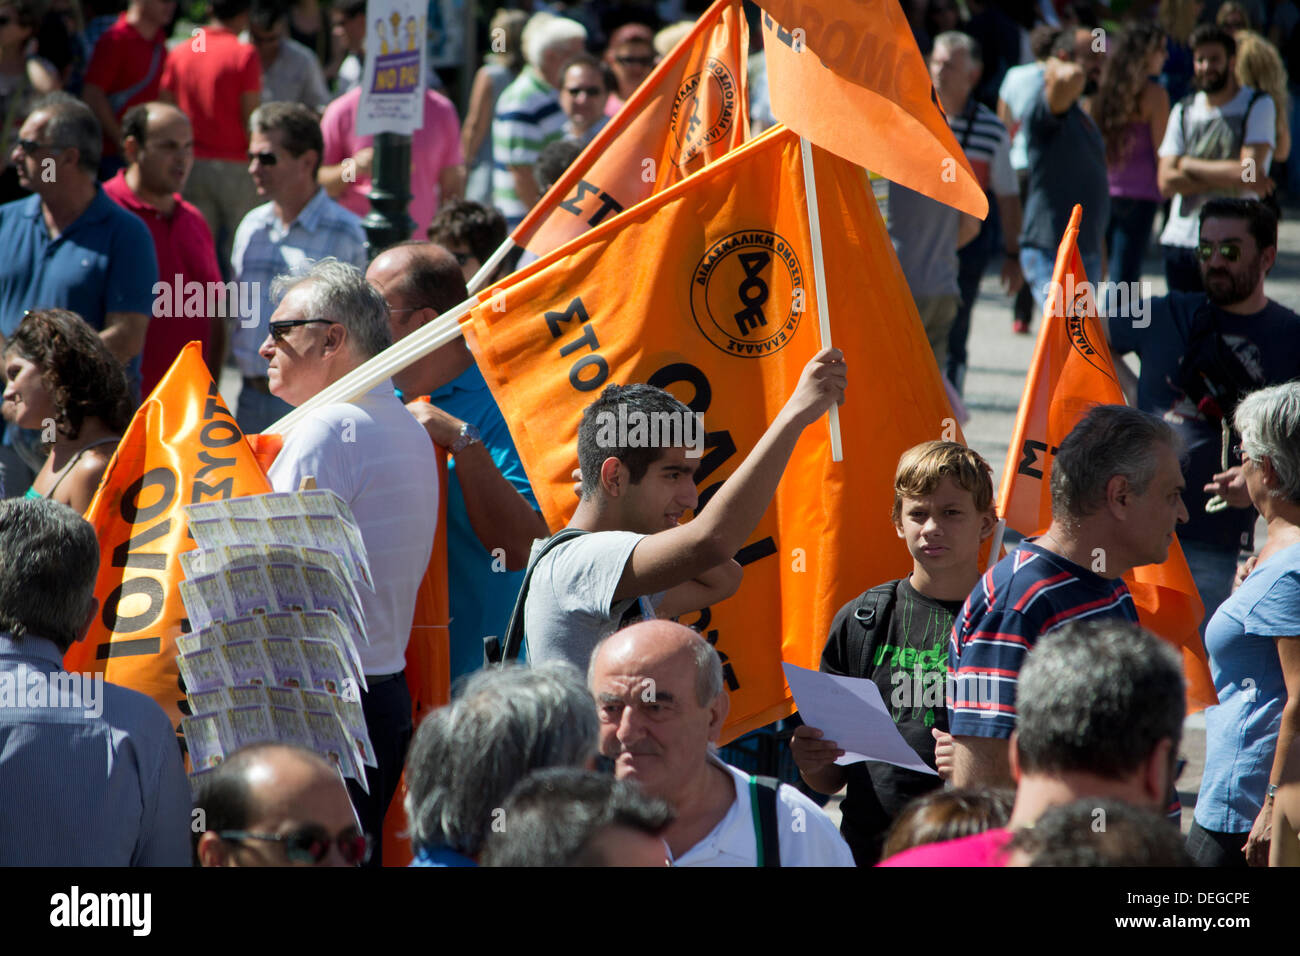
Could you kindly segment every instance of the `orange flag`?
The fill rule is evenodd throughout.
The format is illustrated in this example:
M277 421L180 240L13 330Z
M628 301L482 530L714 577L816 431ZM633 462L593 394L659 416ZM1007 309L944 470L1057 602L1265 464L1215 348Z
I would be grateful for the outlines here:
M738 0L715 0L688 35L679 42L522 221L510 239L538 258L623 210L672 185L748 140L747 54L748 28Z
M1026 535L1043 533L1051 523L1050 463L1059 443L1092 406L1099 404L1125 404L1076 243L1082 209L1076 205L1058 250L1052 284L1009 449L999 496L999 511L1010 527ZM1189 714L1217 702L1199 629L1204 609L1176 536L1165 563L1135 568L1123 577L1131 591L1143 625L1178 648L1183 658Z
M777 120L818 145L899 184L983 219L988 213L987 198L950 129L931 82L929 72L897 0L755 0L764 9L762 23L772 111Z
M142 692L159 703L178 730L185 696L180 688L174 639L188 627L178 585L184 578L178 555L194 547L182 508L186 504L268 492L271 486L206 368L198 342L191 342L184 349L134 417L111 460L87 514L101 545L100 567L95 592L100 609L86 638L70 647L63 662L67 671L102 672L106 680Z
M817 303L825 295L837 345L847 356L849 384L840 419L845 438L843 462L833 464L824 420L804 430L773 502L737 558L746 572L739 592L723 603L683 617L721 652L731 705L726 741L793 712L780 662L816 668L834 613L865 588L906 573L912 563L888 516L897 455L921 439L959 436L934 359L862 170L813 147L828 289L817 291L798 136L780 126L527 268L483 295L467 319L466 337L508 422L549 526L564 527L577 505L571 484L580 414L607 383L647 382L665 388L703 416L707 432L697 478L704 503L750 452L793 390L805 363L819 350Z

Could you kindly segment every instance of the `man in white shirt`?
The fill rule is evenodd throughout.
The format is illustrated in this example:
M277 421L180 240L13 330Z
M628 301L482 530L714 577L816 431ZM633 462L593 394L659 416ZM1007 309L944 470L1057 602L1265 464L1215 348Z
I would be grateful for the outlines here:
M712 751L729 711L720 661L714 649L695 631L670 621L656 620L639 623L605 638L593 653L588 679L600 719L600 753L614 761L616 778L636 781L646 794L668 801L677 815L662 833L673 865L722 867L779 866L854 866L853 855L831 820L809 799L789 785L780 785L774 797L746 773L721 761ZM750 800L756 798L772 810L755 814Z
M1195 92L1174 105L1158 153L1158 184L1161 194L1174 200L1161 238L1168 287L1170 292L1203 292L1200 265L1194 253L1199 239L1199 212L1207 199L1229 197L1257 198L1268 195L1274 187L1269 172L1272 152L1276 144L1276 105L1268 94L1238 85L1235 72L1236 42L1231 34L1212 24L1203 24L1194 30L1188 42L1193 51Z
M434 449L425 432L397 398L390 382L385 382L353 402L324 406L288 434L268 474L275 491L297 490L303 477L315 477L317 487L333 490L352 508L365 545L376 590L360 589L368 643L358 648L369 689L362 693L361 702L379 766L367 769L368 796L351 780L349 787L364 829L377 849L371 865L379 865L383 819L398 782L412 732L411 701L404 674L405 653L413 618L417 592L431 555L438 510ZM357 268L326 258L297 280L276 280L288 289L271 319L260 353L269 362L269 392L296 407L389 346L388 306Z

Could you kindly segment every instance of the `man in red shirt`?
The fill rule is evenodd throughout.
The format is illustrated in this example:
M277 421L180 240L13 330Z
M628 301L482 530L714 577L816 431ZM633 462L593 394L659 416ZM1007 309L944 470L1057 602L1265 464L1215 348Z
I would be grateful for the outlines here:
M238 41L239 33L248 28L250 0L214 0L212 21L190 40L170 50L163 73L161 99L178 106L192 121L195 135L193 168L184 195L203 214L216 239L219 264L224 274L230 275L230 254L234 233L242 219L258 202L257 192L248 172L248 121L260 102L261 66L254 46Z
M131 106L156 100L167 54L164 29L175 13L176 0L131 0L127 9L98 40L85 75L82 97L98 119L103 131L103 150L100 173L111 173L122 167L120 119Z
M225 296L211 233L199 210L179 196L193 163L193 132L188 118L179 109L160 102L135 106L127 112L122 122L123 148L128 165L103 187L112 200L144 221L151 234L159 264L159 284L155 288L154 308L142 355L142 396L148 395L188 341L202 341L204 357L214 377L218 377L225 341L224 315L235 315Z

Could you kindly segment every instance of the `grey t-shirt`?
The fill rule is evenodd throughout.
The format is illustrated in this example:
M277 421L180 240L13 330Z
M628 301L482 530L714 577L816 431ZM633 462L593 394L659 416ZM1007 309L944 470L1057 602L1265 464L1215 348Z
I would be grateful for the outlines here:
M957 245L960 214L958 210L898 184L890 181L888 230L906 280L914 298L945 295L959 294Z
M617 630L624 613L640 601L642 616L652 617L665 592L613 602L613 597L626 565L637 544L645 535L620 530L585 534L558 546L538 561L533 571L524 611L527 657L532 664L554 659L569 661L585 675L593 649L600 640ZM533 555L542 548L545 540L534 542Z

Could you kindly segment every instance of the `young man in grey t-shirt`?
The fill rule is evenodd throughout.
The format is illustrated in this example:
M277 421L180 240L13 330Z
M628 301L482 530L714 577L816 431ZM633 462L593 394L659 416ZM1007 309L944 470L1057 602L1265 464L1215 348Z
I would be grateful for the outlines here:
M592 650L601 639L636 618L672 618L723 600L738 589L743 572L732 556L743 547L766 511L800 433L834 404L842 403L846 374L842 352L828 348L807 364L793 393L743 463L690 522L678 524L684 513L697 508L698 498L694 480L704 437L702 422L687 407L662 390L648 385L610 386L584 412L577 446L582 477L582 499L568 528L590 532L558 545L535 564L524 609L526 648L530 662L565 659L585 673Z

